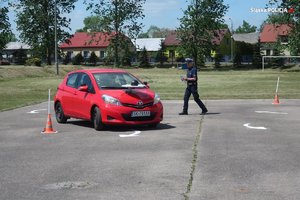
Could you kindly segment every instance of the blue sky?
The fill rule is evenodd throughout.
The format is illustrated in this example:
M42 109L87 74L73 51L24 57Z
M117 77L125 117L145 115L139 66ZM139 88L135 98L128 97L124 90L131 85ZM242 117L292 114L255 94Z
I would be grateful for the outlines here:
M146 31L151 25L155 25L161 28L169 28L174 29L179 26L179 18L183 16L183 12L191 1L183 0L147 0L144 6L144 10L145 18L141 21L144 25L144 31ZM224 18L226 22L229 26L231 22L228 18L232 19L234 29L241 25L243 20L245 20L251 24L259 27L268 14L266 13L253 13L249 10L252 8L264 8L268 2L268 0L224 0L224 3L229 5L229 9ZM93 14L89 11L86 11L85 6L83 4L83 0L77 0L76 7L74 11L68 15L72 20L71 24L72 34L78 29L83 27L83 22L84 18ZM15 33L17 33L13 20L14 16L13 12L11 12L10 15L12 26Z

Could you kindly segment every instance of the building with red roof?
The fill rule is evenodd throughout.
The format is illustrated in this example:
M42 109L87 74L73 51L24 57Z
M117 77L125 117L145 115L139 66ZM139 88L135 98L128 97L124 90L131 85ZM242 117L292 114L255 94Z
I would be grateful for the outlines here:
M180 45L181 41L180 40L177 36L177 35L176 31L170 31L163 42L166 48L165 53L166 57L173 63L174 62L176 58L180 57L179 53L178 53L177 49Z
M288 36L292 28L290 25L286 24L276 25L278 24L265 24L262 31L260 35L261 49L262 54L267 56L272 55L276 55L277 50L275 45L279 43L283 45L287 45L288 43ZM285 54L283 55L290 55L290 52L286 49L283 53Z
M215 31L214 32L211 41L213 45L217 46L217 51L223 55L229 59L230 52L231 32L227 29L220 29ZM180 56L177 49L180 45L181 41L177 36L177 35L176 31L173 31L169 33L165 39L164 44L166 47L166 53L167 57L173 61L176 59ZM216 51L212 49L211 53L211 57L215 57L216 53Z
M73 36L59 46L62 51L67 57L72 58L79 53L81 53L84 58L88 58L93 51L101 60L107 56L107 49L115 35L115 33L101 32L76 32ZM133 45L128 37L124 36L131 43L132 47Z
M60 49L61 49L63 53L72 58L79 53L82 53L83 58L84 57L89 57L90 53L93 52L100 58L104 58L106 55L106 50L110 43L111 38L115 35L113 34L99 32L95 33L81 32L76 32L74 35L65 42L60 45Z

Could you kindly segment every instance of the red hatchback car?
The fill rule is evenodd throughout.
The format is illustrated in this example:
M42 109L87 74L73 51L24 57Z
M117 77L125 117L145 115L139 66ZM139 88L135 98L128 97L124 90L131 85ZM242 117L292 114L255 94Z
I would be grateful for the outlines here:
M149 87L146 82L143 82L131 74L123 70L107 69L94 69L90 70L79 70L71 72L67 75L59 86L56 94L54 98L54 105L56 117L58 123L66 123L69 118L75 118L88 120L92 121L96 130L101 130L106 125L133 125L146 124L152 127L156 127L163 119L163 107L158 94L149 89Z

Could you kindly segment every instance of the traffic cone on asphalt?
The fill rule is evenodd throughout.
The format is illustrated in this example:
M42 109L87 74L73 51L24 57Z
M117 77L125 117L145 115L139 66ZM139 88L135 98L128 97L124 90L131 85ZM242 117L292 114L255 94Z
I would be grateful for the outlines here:
M44 130L40 133L45 134L53 134L58 132L54 130L52 126L51 115L52 114L48 114L46 125L46 129L45 127Z
M280 104L279 99L279 98L278 94L275 94L275 96L274 100L272 104Z
M279 100L278 91L279 85L280 77L278 77L276 89L275 96L274 100L272 104L278 105L279 103L280 105Z

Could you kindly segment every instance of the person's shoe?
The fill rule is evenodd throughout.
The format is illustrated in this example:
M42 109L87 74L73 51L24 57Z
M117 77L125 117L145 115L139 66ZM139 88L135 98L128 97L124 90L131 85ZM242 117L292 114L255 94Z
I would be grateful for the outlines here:
M207 110L203 111L202 112L200 115L204 115L209 111Z
M188 115L188 113L184 111L180 113L178 114L180 115Z

